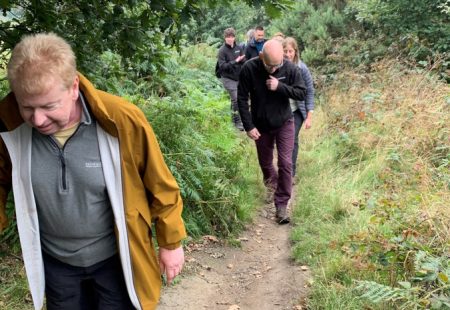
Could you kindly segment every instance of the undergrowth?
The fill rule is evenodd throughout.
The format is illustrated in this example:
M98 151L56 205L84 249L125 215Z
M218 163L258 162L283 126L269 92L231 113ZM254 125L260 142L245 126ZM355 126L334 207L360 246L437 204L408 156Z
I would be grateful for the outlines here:
M449 87L430 74L407 69L390 60L373 64L371 74L362 74L357 71L348 70L341 72L333 84L321 91L319 114L315 114L313 130L303 132L299 166L298 199L294 214L295 228L292 236L296 261L310 264L315 273L308 305L309 309L450 309L450 237L449 233L450 213L450 177L449 170L450 150Z
M140 104L158 136L166 162L179 183L185 207L184 218L189 234L194 237L206 234L214 234L226 237L237 233L256 206L256 198L255 177L245 171L256 169L247 162L256 162L254 152L249 152L248 140L246 136L237 132L231 124L231 117L228 98L220 82L213 74L215 49L205 45L197 45L185 49L179 57L172 57L166 64L166 68L170 74L165 77L159 88L164 90L165 96L161 98L154 96Z

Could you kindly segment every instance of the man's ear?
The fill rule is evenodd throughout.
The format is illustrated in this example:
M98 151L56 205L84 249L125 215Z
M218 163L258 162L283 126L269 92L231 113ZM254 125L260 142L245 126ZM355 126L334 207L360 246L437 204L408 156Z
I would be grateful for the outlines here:
M262 60L263 60L263 54L261 51L259 54L259 59Z
M77 74L74 79L74 81L71 87L72 93L72 98L75 102L78 98L79 94L79 78Z

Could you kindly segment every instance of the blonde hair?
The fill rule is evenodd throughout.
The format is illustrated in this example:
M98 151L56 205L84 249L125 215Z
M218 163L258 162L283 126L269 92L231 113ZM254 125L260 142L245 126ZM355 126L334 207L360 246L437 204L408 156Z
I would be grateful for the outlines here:
M247 39L247 41L249 41L253 39L254 37L254 35L255 29L251 29L246 33Z
M272 37L272 39L275 39L281 42L284 40L285 36L282 32L279 32L275 33Z
M61 78L64 87L68 89L72 86L75 77L77 73L76 68L76 57L70 45L62 38L53 33L43 33L39 34L24 36L13 50L7 69L7 75L11 90L16 93L31 95L39 95L47 91L54 84L56 76Z
M293 48L295 52L295 55L293 61L296 65L299 61L299 51L297 41L292 37L286 37L283 41L283 49L285 49L289 46Z

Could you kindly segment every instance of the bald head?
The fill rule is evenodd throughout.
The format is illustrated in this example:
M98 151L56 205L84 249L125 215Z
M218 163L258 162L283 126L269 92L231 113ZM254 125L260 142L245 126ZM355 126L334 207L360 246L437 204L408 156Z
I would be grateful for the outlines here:
M277 40L273 39L271 39L266 42L263 47L262 55L262 59L268 72L272 73L277 70L279 66L283 63L283 47L281 42Z

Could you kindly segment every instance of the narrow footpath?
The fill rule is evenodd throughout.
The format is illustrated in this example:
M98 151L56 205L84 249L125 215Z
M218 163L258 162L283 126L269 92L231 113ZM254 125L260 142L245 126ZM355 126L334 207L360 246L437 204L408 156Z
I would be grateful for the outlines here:
M202 242L188 246L186 250L186 265L180 278L175 285L164 288L158 310L171 310L175 309L186 310L212 309L225 310L264 310L283 309L296 310L305 309L304 302L308 292L308 280L310 276L308 267L299 265L292 261L291 254L291 245L289 239L291 225L278 225L274 220L274 205L266 205L260 208L252 224L250 224L239 239L242 247L234 247L221 244L214 236L205 236Z

